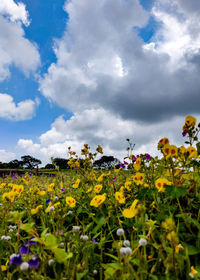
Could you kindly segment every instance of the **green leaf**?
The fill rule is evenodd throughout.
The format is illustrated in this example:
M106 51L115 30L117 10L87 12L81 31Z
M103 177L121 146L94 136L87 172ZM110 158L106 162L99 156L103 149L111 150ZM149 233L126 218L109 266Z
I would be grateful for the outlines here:
M68 259L72 258L73 257L73 253L71 252L66 252L62 249L58 248L54 248L53 250L52 248L53 253L54 253L56 258L59 263L63 263Z
M80 273L76 273L76 280L80 280L88 273L88 269L84 270L84 271Z
M172 198L179 198L185 196L187 193L187 188L185 187L178 187L170 186L166 186L165 191L167 197Z
M196 255L200 253L200 249L195 247L196 246L188 245L187 243L183 243L183 247L186 248L187 246L188 254L189 255Z
M98 220L97 225L97 226L93 229L92 234L96 234L99 229L104 225L106 221L104 217L102 217Z
M196 142L197 152L199 156L200 154L200 142L198 142L197 144Z
M27 224L22 224L20 225L20 229L21 229L27 232L28 233L32 231L33 229L34 223L25 223Z
M57 246L57 240L55 236L51 234L48 234L45 239L45 245L48 247L53 247Z

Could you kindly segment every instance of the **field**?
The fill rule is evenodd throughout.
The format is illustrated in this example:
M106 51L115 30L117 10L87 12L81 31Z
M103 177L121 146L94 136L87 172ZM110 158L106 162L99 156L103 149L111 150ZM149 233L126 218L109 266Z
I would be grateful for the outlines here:
M194 117L188 116L183 127L183 134L186 146L177 147L171 144L167 138L162 138L158 143L158 148L161 156L153 158L149 154L133 155L130 148L126 159L119 169L115 168L108 170L93 170L92 163L97 154L102 154L103 150L99 145L93 154L86 143L81 151L84 160L84 166L80 167L79 160L75 153L69 148L71 170L63 173L57 168L55 177L43 175L37 177L28 173L23 176L9 176L0 180L0 279L11 280L27 279L31 280L98 279L132 279L141 280L150 279L155 280L170 279L200 279L200 172L198 136L199 128ZM129 164L130 170L122 169Z

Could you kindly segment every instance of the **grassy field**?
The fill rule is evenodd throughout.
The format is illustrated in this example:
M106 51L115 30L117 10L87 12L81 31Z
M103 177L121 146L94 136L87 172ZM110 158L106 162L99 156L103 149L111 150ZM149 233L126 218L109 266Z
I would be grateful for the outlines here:
M92 163L97 153L103 153L100 145L93 154L86 143L81 152L85 159L83 169L79 165L79 160L74 152L70 150L71 158L69 162L71 170L67 172L62 172L56 169L56 177L51 177L44 175L38 176L26 174L18 177L8 177L0 179L0 279L5 280L22 279L37 280L64 279L134 279L138 280L151 279L155 280L166 279L200 279L200 184L199 155L194 145L197 141L197 130L190 116L190 124L186 123L184 128L187 132L188 146L177 147L170 144L167 138L161 139L157 145L161 153L161 158L153 158L147 154L134 156L130 153L123 165L131 164L132 168L128 171L124 171L122 167L110 170L93 170Z

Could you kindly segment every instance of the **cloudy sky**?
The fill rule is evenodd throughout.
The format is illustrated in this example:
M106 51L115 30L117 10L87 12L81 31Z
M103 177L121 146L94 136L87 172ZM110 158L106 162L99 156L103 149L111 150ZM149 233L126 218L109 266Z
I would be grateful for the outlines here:
M42 160L43 164L50 162L50 156L67 157L67 146L78 152L84 143L88 143L93 151L98 144L102 145L106 154L113 155L121 159L126 155L126 137L136 144L135 153L147 152L155 155L158 140L163 137L169 137L171 144L183 145L181 131L186 115L194 115L200 120L200 0L194 0L55 0L42 1L38 0L0 0L0 161L10 161L23 155L29 154Z

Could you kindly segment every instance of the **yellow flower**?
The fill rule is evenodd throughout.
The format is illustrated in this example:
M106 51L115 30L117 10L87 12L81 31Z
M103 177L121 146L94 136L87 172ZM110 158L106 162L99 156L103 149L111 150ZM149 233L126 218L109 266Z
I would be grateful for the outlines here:
M179 253L179 251L184 249L184 248L181 244L177 244L179 245L176 245L175 250L176 253Z
M136 206L138 202L138 201L139 200L135 199L131 206L129 207L131 208L125 209L124 209L122 213L124 217L129 218L133 218L138 212L138 208L137 210Z
M91 186L86 192L87 193L91 192L92 190Z
M158 143L158 149L162 148L163 146L169 144L169 139L165 137L165 138L160 139Z
M131 189L130 187L131 185L132 184L131 181L126 181L125 183L125 187L129 192Z
M141 168L141 158L137 158L136 161L133 166L136 171L139 171Z
M137 172L133 177L133 181L138 185L142 185L144 183L145 175L142 173Z
M6 185L6 183L1 183L0 185L0 189L3 189Z
M171 218L167 218L166 220L162 222L161 226L167 231L173 231L175 228L175 224L174 220L170 217Z
M53 183L52 183L48 186L47 191L52 192L54 188L55 184Z
M155 181L155 185L158 190L158 192L164 192L165 190L164 186L166 185L170 185L173 183L169 182L166 178L160 178Z
M193 278L194 278L194 275L198 273L197 269L196 271L193 265L191 268L191 272L189 274L190 277Z
M167 234L167 238L171 243L176 244L177 244L179 240L177 235L175 231L171 231L171 232Z
M124 204L126 199L125 198L124 194L121 192L116 192L115 195L116 200L117 199L120 204Z
M37 206L35 209L31 209L31 214L33 215L39 212L39 209L43 208L43 205L41 205Z
M46 192L42 190L43 191L38 191L38 193L41 197L42 196L46 194Z
M187 153L190 155L188 157L189 159L194 158L198 158L198 154L196 149L193 147L191 146L187 148Z
M102 189L102 185L96 185L94 188L94 192L97 193L99 193Z
M76 200L73 198L69 196L67 197L66 198L66 202L68 205L69 206L72 208L74 208L76 205Z
M104 177L105 176L107 175L103 173L104 174L101 174L97 180L98 182L102 182Z
M90 180L94 180L95 179L95 175L93 171L91 172L90 172L89 176L88 176Z
M99 144L96 150L98 152L102 154L103 154L103 150L101 146Z
M196 123L196 118L192 116L187 116L185 119L185 126L191 127L189 126L194 127Z
M80 179L77 179L75 183L75 184L72 185L73 188L78 188L80 183Z
M5 265L1 265L1 270L2 272L7 270L9 266L8 267L9 261L8 259Z
M98 195L93 198L90 203L91 206L97 207L102 204L105 200L106 198L106 194L105 193L102 195Z

